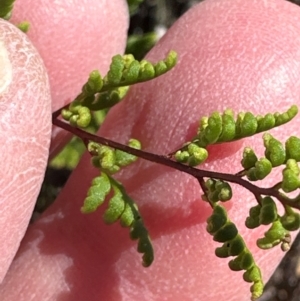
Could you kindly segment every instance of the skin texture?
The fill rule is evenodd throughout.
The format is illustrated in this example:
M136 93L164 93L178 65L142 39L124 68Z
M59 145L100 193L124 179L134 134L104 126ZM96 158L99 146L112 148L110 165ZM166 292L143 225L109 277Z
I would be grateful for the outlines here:
M8 22L0 20L0 121L0 152L1 156L0 167L0 210L1 214L0 223L1 234L0 239L0 281L2 280L19 246L20 241L25 233L43 178L48 156L51 128L51 101L49 83L43 61L25 34Z
M123 53L125 47L128 24L128 14L125 0L70 0L66 1L44 0L16 0L11 22L17 24L25 20L31 23L28 36L39 52L44 61L49 75L52 100L52 110L55 111L71 101L80 93L82 85L86 82L89 73L95 69L99 69L104 76L108 69L112 56L119 53ZM50 152L50 159L55 156L70 136L64 131L54 127L52 134L52 140Z
M242 282L242 274L231 272L223 260L215 258L213 249L218 246L205 231L206 219L212 210L200 200L201 193L197 183L194 179L179 172L141 160L120 173L119 177L124 183L129 193L137 202L153 239L156 257L154 264L148 270L141 266L135 243L128 240L128 232L118 225L104 226L101 217L101 210L91 215L81 215L80 210L84 196L93 176L98 172L89 166L89 156L85 155L54 205L29 229L16 258L0 290L1 300L50 300L67 301L78 300L141 301L249 300L249 284ZM147 57L151 60L161 59L170 49L176 49L180 58L176 69L157 80L134 87L124 102L114 108L109 114L99 134L124 143L131 137L141 139L144 150L165 154L177 148L194 134L199 117L217 110L228 108L264 113L278 109L283 110L295 103L299 105L300 85L300 71L299 8L282 0L251 1L237 0L207 0L191 10L178 21ZM265 280L269 277L282 255L279 247L267 252L255 249L255 240L264 230L247 231L243 225L249 207L255 204L250 193L239 187L234 186L233 203L228 205L230 217L236 222L262 268ZM208 169L234 173L240 171L241 144L252 146L262 154L259 134L255 138L227 145L219 145L211 148L210 161L201 167ZM273 132L279 138L294 134L299 135L299 118ZM263 184L270 186L276 182L276 175Z
M104 74L109 66L111 56L124 50L128 23L127 5L124 0L103 1L96 0L87 2L81 1L30 1L22 0L15 3L14 17L10 20L15 24L28 19L32 25L27 35L23 34L14 26L2 20L0 24L0 150L1 157L0 168L0 209L1 213L0 224L1 233L0 240L0 283L3 278L18 248L29 222L43 178L45 168L48 158L51 127L51 102L48 76L42 60L44 60L50 79L52 102L52 110L57 109L62 106L78 93L91 70L98 67ZM54 130L53 135L54 140L53 147L61 145L66 138L66 132ZM41 59L34 46L37 48L41 55ZM78 21L74 23L74 14ZM29 113L26 108L32 108ZM5 59L9 54L9 60ZM34 45L29 42L30 38ZM34 118L37 114L38 120Z

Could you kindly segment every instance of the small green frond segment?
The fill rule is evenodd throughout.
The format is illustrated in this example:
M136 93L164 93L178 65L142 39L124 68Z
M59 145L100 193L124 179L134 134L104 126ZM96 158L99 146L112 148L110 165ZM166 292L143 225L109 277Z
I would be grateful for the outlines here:
M7 20L9 20L12 14L12 12L15 0L0 0L0 18Z
M141 34L134 34L129 36L127 42L127 44L125 52L127 54L132 54L138 60L140 60L145 57L145 56L149 51L156 43L158 41L158 37L156 33L157 32L147 32L149 33Z
M128 196L124 188L121 184L111 177L110 178L111 182L114 188L114 196L111 200L108 208L104 214L104 221L110 223L115 221L117 216L122 226L130 228L130 236L132 240L138 240L138 246L137 248L138 252L143 254L143 259L142 263L144 267L149 267L152 263L154 259L154 252L150 237L147 229L145 226L140 214L137 206L133 200Z
M129 90L129 86L123 86L125 87L121 87L113 89L109 91L104 92L97 95L96 96L92 103L88 104L89 109L93 111L103 110L104 109L112 107L121 101L126 95Z
M208 157L208 153L206 149L208 145L233 141L254 135L261 132L266 131L288 122L295 117L298 111L297 106L293 105L285 112L281 113L267 114L263 117L259 115L255 116L249 112L238 114L235 120L233 110L225 110L222 114L218 112L213 112L210 116L201 118L200 123L196 137L190 142L185 143L181 148L172 154L177 162L184 163L190 166L195 166L203 163ZM243 154L242 165L247 171L247 175L250 181L260 180L264 178L271 172L272 168L283 164L287 158L293 158L300 162L300 152L297 152L300 146L300 139L296 137L291 137L286 143L287 152L282 144L268 133L264 134L264 144L266 149L265 154L265 158L258 159L252 148L245 148Z
M74 102L72 102L69 107L68 109L63 109L61 113L62 117L66 120L68 120L71 125L75 127L83 128L87 128L90 124L92 120L92 114L89 108L78 103Z
M175 153L175 158L177 162L189 164L187 165L192 166L196 166L203 163L207 158L208 157L208 153L206 149L202 147L200 147L196 144L194 143L190 143L186 148L185 150L180 150Z
M291 243L291 238L289 232L283 226L283 225L279 219L277 219L277 220L273 222L270 228L264 233L264 237L257 240L257 246L262 249L269 249L280 244L281 244L282 251L283 250L287 250L287 244Z
M108 205L104 212L103 217L105 223L110 224L120 221L121 226L124 227L130 228L130 236L132 240L138 240L138 252L143 254L143 260L142 264L146 267L150 266L154 259L154 252L148 232L144 224L136 204L127 194L123 186L108 174L102 171L100 175L93 179L92 184L88 191L87 196L81 209L82 213L91 213L96 211L104 202L107 196L112 192L112 196L108 201Z
M118 172L121 168L129 165L137 160L137 157L124 152L119 150L116 150L107 146L98 144L99 143L91 142L88 145L88 150L92 156L92 163L95 167L105 171L111 174ZM141 144L138 140L134 139L130 139L127 146L137 149L141 149Z
M261 295L264 287L260 269L256 264L250 251L247 247L243 239L239 233L234 223L230 221L227 215L226 209L222 206L215 203L213 206L213 213L207 220L207 231L213 236L213 240L224 244L220 247L216 248L215 253L217 257L222 258L235 257L234 259L230 260L228 264L230 269L233 271L239 271L243 270L245 271L243 275L244 281L252 283L250 290L252 294L252 300L258 299Z
M255 181L264 179L267 176L271 173L272 169L272 163L266 158L262 158L258 160L257 160L254 166L244 172L246 173L248 179L251 181Z
M145 0L127 0L128 5L129 9L129 10L130 15L133 15L136 11L138 8L138 6Z
M191 142L205 148L207 145L233 141L254 135L255 134L269 130L288 122L295 117L298 111L297 106L293 105L285 112L281 113L267 114L264 116L255 116L249 112L238 114L236 119L234 118L234 114L232 110L225 110L222 114L218 112L213 112L210 116L201 118L197 136Z
M18 24L17 25L17 26L22 32L27 33L29 31L30 27L30 23L28 21L24 21Z
M294 191L299 188L300 188L300 180L299 176L300 172L299 166L296 160L292 159L288 159L286 163L286 167L283 169L282 174L283 175L281 187L284 192L288 193Z
M57 156L50 162L50 166L53 168L58 169L66 169L73 170L77 165L82 155L85 151L86 150L85 146L82 142L82 140L76 137L73 137L69 142Z
M294 211L291 207L287 206L285 208L285 213L284 215L280 217L280 221L283 227L288 231L296 231L300 229L300 215L299 213Z
M268 133L263 134L263 141L265 148L265 157L258 159L253 149L249 147L244 148L243 155L241 162L244 169L243 174L251 181L261 180L268 176L272 171L273 168L278 166L285 165L285 167L282 171L282 182L279 183L280 187L285 193L289 193L300 188L300 169L298 165L300 158L299 152L300 140L298 137L292 136L286 140L285 145Z
M208 179L205 183L206 188L206 192L205 197L210 203L211 204L213 204L219 201L224 202L229 201L232 197L232 191L231 187L228 182L212 179Z
M283 251L287 251L290 247L291 241L290 231L296 231L300 229L300 215L294 211L291 207L285 205L285 214L282 216L279 215L277 211L277 207L274 201L270 196L266 196L260 200L260 204L250 208L249 215L246 220L245 224L247 228L252 229L260 226L261 225L271 225L269 229L264 233L264 237L257 240L257 246L262 249L269 249L274 247L280 244Z
M91 72L87 81L83 86L81 92L69 106L68 108L64 108L61 113L62 117L75 127L86 128L90 125L92 118L92 111L96 111L111 108L122 100L126 95L131 85L151 80L169 71L176 65L177 59L177 53L174 51L170 51L166 58L156 63L152 63L146 60L138 61L130 54L114 56L107 75L103 78L98 70L95 70Z
M146 60L137 61L133 55L129 54L123 55L117 55L112 58L112 62L110 66L110 69L106 75L103 80L104 83L103 90L107 90L112 88L131 85L142 82L151 80L167 72L173 68L176 64L177 60L177 53L174 51L170 51L164 60L159 61L156 63L152 63Z
M249 147L245 147L243 151L243 157L241 163L241 164L245 170L247 170L251 168L255 167L256 162L257 164L258 159L254 151L254 150Z
M293 159L297 162L300 162L300 138L293 136L292 136L288 138L285 144L286 151L286 155L287 159Z
M286 154L285 149L282 143L276 139L270 134L266 132L263 136L263 140L265 148L265 155L267 159L271 162L273 168L281 165L282 164L286 161Z
M102 172L101 173L101 174L93 179L91 186L88 191L87 193L87 197L85 198L84 203L81 209L82 214L83 213L91 213L97 210L98 207L103 204L107 195L108 195L111 190L112 186L111 185L110 179L106 173Z

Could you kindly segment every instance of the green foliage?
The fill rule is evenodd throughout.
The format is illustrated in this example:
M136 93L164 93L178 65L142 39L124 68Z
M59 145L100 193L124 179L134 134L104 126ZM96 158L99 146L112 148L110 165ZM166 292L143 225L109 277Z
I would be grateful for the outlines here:
M239 113L235 120L233 110L227 110L222 114L218 112L214 112L208 117L201 118L200 125L196 136L192 141L185 144L182 148L171 154L176 161L191 166L195 166L204 162L208 156L207 146L213 144L232 141L253 135L283 124L289 121L296 115L298 110L296 106L292 106L286 112L254 116L251 112ZM263 290L263 285L260 271L244 241L233 222L229 220L225 209L216 203L231 200L232 192L229 182L222 179L222 175L218 174L216 179L209 178L200 185L204 191L202 199L208 202L213 209L213 213L208 219L207 231L212 235L214 240L223 243L222 247L216 249L216 256L223 258L231 256L237 256L228 263L230 268L235 271L245 270L244 280L253 283L251 289L253 301L259 297ZM245 177L250 181L264 180L272 172L273 168L285 165L282 171L282 181L272 188L274 194L279 195L282 201L290 199L278 190L288 193L300 188L300 169L298 165L300 144L300 139L292 136L284 144L268 133L264 133L263 140L265 150L264 157L259 157L251 147L244 148L241 164L244 169L231 178L233 182L240 182L241 178ZM277 206L272 196L259 194L254 189L253 193L258 201L257 205L252 207L245 222L246 226L251 229L264 225L270 225L269 229L264 233L264 237L257 239L257 246L263 249L268 249L280 244L283 251L289 250L291 241L290 231L294 231L300 229L300 215L292 210L288 205L284 205L285 213L282 217L277 213ZM294 202L300 201L300 195Z
M238 114L236 119L234 118L234 114L232 110L225 110L222 114L219 112L213 112L210 116L201 118L198 130L197 135L190 143L194 143L201 147L205 148L211 144L234 141L240 139L254 135L258 133L266 131L288 122L295 117L298 111L297 106L293 105L286 112L282 113L277 112L273 114L268 113L264 116L259 115L255 116L249 112Z
M231 222L228 217L224 207L214 203L213 208L213 212L207 221L207 231L212 235L214 240L224 244L220 247L216 248L215 253L217 257L223 258L232 257L236 257L228 262L229 268L233 271L238 271L245 270L243 277L245 281L252 283L252 285L250 289L252 294L252 300L257 299L262 294L263 288L263 283L261 273L259 268L256 264L251 253L247 247L243 239L240 235L234 223Z
M259 226L260 226L260 221L259 216L261 209L261 205L259 204L255 206L250 208L249 212L249 216L246 219L245 224L249 229L253 229Z
M235 174L229 174L191 168L204 162L209 156L207 145L233 141L263 132L288 122L299 112L297 106L291 106L286 112L254 116L251 112L239 113L235 117L232 110L226 110L222 113L214 111L210 116L201 118L196 137L171 154L164 156L143 152L139 141L133 139L129 141L128 147L101 137L90 135L85 136L85 132L77 129L74 133L80 133L92 157L92 163L101 173L93 181L82 208L83 213L92 213L107 200L107 206L103 215L104 222L108 224L120 221L121 225L130 229L130 238L138 241L138 252L143 253L143 266L150 266L154 257L153 248L146 228L135 203L127 194L123 186L111 176L136 160L136 154L145 159L178 169L195 177L198 181L204 193L202 199L211 205L213 212L207 221L207 231L213 236L213 240L223 244L215 250L216 256L222 258L235 257L227 263L232 271L244 271L243 280L252 284L250 290L254 301L262 294L263 284L260 270L233 221L229 219L225 208L218 203L230 201L233 195L230 183L239 184L252 192L257 202L250 210L245 222L246 227L253 229L263 225L269 225L269 229L257 241L257 247L267 249L280 245L283 251L289 250L291 241L290 231L300 230L300 215L291 208L300 209L300 193L292 200L286 193L295 192L300 186L300 169L298 165L300 158L300 138L292 136L282 143L269 133L263 134L264 157L258 156L251 147L244 148L241 163L243 169ZM154 63L143 60L139 62L132 55L114 56L108 73L103 79L98 71L93 71L84 85L81 92L71 104L61 112L64 119L68 121L71 127L88 128L94 116L94 111L108 109L119 102L127 93L129 85L149 80L161 75L173 68L177 59L176 53L171 51L164 60ZM269 188L263 188L250 183L264 179L271 174L275 167L282 167L282 180ZM276 199L283 205L285 211L282 216L278 214Z
M56 169L61 169L65 168L71 170L73 170L77 165L81 157L85 150L85 146L84 145L80 139L76 137L73 137L70 141L56 157L50 162L50 166Z
M104 223L111 224L120 221L121 226L130 228L130 236L132 240L138 240L138 244L137 251L143 254L143 264L145 267L149 266L153 262L154 256L153 248L146 228L141 217L137 206L131 198L127 194L123 186L110 175L120 170L121 167L124 167L136 161L137 157L113 148L93 142L88 143L88 150L92 156L92 162L94 166L100 170L100 175L94 179L85 199L81 211L84 213L90 213L96 211L103 203L108 195L113 192L113 196L109 199L107 208L103 215ZM129 146L136 149L140 149L141 145L139 141L135 139L130 139L128 145Z
M83 86L81 92L69 106L61 111L62 117L69 122L72 126L82 128L88 128L93 117L92 111L96 111L110 108L119 102L124 98L128 90L128 86L153 79L165 73L173 68L177 61L177 55L174 51L170 51L166 58L156 63L152 63L146 60L138 61L131 55L117 55L112 58L112 62L109 70L106 76L102 78L98 70L95 70L91 72L87 81Z
M300 160L300 140L298 137L292 136L289 138L288 138L285 144L286 152L286 157L289 159L293 159L297 162L299 162Z
M144 0L127 0L128 5L129 9L130 15L133 15L136 11L138 7Z
M247 228L252 229L253 229L261 225L268 225L277 220L278 218L276 205L274 201L271 197L267 196L267 197L262 198L259 205L253 206L255 207L250 208L249 215L247 218L245 223Z
M71 139L63 149L50 163L50 167L57 169L66 169L73 170L77 165L81 157L86 149L84 144L81 139L75 136ZM95 112L92 116L92 120L89 126L85 130L91 133L95 133L103 123L107 114L107 110L102 110Z
M281 243L283 244L282 249L286 248L285 244L289 242L290 240L290 236L289 231L286 230L280 220L279 219L272 223L272 224L268 231L264 233L264 237L257 240L257 245L262 249L269 249Z
M228 201L231 199L232 195L232 190L229 184L230 183L224 182L226 181L212 179L208 179L205 183L206 189L206 193L203 197L207 198L207 199L210 203L214 203L219 201L224 202Z
M255 167L256 162L257 164L258 159L254 151L249 147L245 147L243 153L243 158L241 162L242 167L247 170L248 169Z
M175 66L177 59L177 55L174 51L170 51L166 58L156 63L151 63L145 60L139 62L131 55L118 55L114 56L107 75L103 78L97 70L91 72L87 81L83 86L81 92L68 107L61 110L61 114L64 119L68 121L71 126L81 128L88 130L94 118L95 111L109 109L123 99L128 90L130 85L150 80L164 74ZM92 157L92 164L101 171L99 176L95 178L89 190L81 212L88 213L93 212L102 204L109 193L113 191L113 197L109 200L107 209L104 214L104 221L107 223L113 223L119 220L123 226L130 227L130 235L132 239L138 240L138 252L143 253L143 266L149 266L153 260L153 249L146 229L140 216L136 205L133 201L126 193L122 185L111 177L111 175L135 161L136 157L128 153L114 149L106 145L97 143L90 141L89 143L85 142ZM128 146L135 149L140 149L141 145L138 140L130 139ZM194 160L198 160L197 153L193 150Z
M190 166L195 166L201 164L208 158L208 154L206 150L207 145L238 140L273 128L288 122L295 117L298 111L297 107L293 105L285 112L281 113L267 114L263 117L259 115L255 117L251 112L239 113L235 120L233 111L229 109L225 110L222 114L218 112L214 112L208 117L202 117L200 121L200 125L197 132L197 136L191 142L185 143L185 145L174 153L174 157L176 161L187 164ZM264 135L264 144L266 148L265 157L258 160L256 155L252 149L247 147L243 153L242 166L248 170L247 175L250 180L260 180L264 178L271 172L272 168L280 165L285 162L286 156L284 148L280 142L268 133ZM291 145L290 149L294 149L295 145L300 146L300 142L295 136L291 141L287 141L287 145ZM290 156L295 156L300 160L300 155L291 151Z
M279 192L280 188L285 194L297 190L300 186L300 177L299 179L300 170L297 162L299 155L295 147L298 147L299 139L293 136L287 139L285 145L268 133L263 134L263 140L265 148L265 158L257 160L257 156L253 150L249 148L245 148L243 154L242 165L245 169L243 173L250 181L254 181L263 179L270 174L273 168L278 166L285 165L282 171L282 181L276 184L273 189ZM280 244L283 251L289 250L291 240L289 231L295 231L300 229L300 218L299 214L294 212L290 206L284 204L285 212L283 216L279 216L277 212L277 208L276 204L270 195L260 199L260 203L251 208L245 223L248 228L252 229L262 225L272 225L267 232L265 232L264 237L257 240L257 245L263 249L268 249ZM288 197L280 193L281 197L288 199ZM284 118L279 118L281 123ZM289 114L283 114L284 117ZM279 113L277 116L281 116Z
M245 169L244 173L250 181L262 180L263 179L270 174L273 168L278 166L285 165L285 167L282 171L282 182L278 184L282 190L287 193L294 191L300 187L300 177L299 179L300 170L298 165L299 155L299 150L297 149L300 139L293 136L288 139L285 143L285 145L268 133L263 134L263 140L265 148L265 157L258 160L254 150L248 147L244 148L243 157L241 164Z
M278 219L277 208L275 203L273 199L269 196L268 196L261 199L259 204L251 208L250 207L249 215L246 220L245 225L250 229L256 228L257 227L261 225L268 225L272 223Z
M185 150L180 151L182 150L177 151L175 155L175 159L179 162L183 163L187 163L190 166L196 166L202 163L207 159L208 155L208 153L206 149L198 146L198 145L194 143L190 143Z
M24 21L20 23L16 26L23 32L26 33L28 32L30 27L30 23L28 21Z
M266 158L262 158L257 161L256 162L254 166L246 171L247 176L250 181L262 180L263 179L272 172L272 163Z
M141 217L137 206L131 198L127 194L123 186L108 174L102 171L100 175L94 179L85 199L81 211L84 213L91 213L98 209L97 208L103 204L108 194L113 192L113 196L109 199L107 208L104 212L103 217L105 223L110 224L117 222L119 220L122 227L126 227L130 229L130 239L138 241L138 246L137 248L138 252L143 254L143 266L147 267L150 266L154 259L154 253L151 241L148 234L148 231L145 226Z
M249 212L249 215L246 220L245 225L250 229L256 228L261 225L267 225L272 224L268 231L264 233L264 237L257 240L257 246L263 249L268 249L272 248L280 243L283 251L287 251L290 247L291 238L289 232L299 230L300 226L300 215L292 210L289 206L285 206L285 214L282 216L278 215L275 201L269 196L263 198L259 204L251 208Z
M266 132L263 136L263 140L265 148L266 148L265 153L266 158L271 161L272 167L276 167L279 166L285 162L286 156L284 147L281 142L274 138L271 134L267 133Z
M122 151L113 149L113 148L93 142L88 143L88 150L92 156L92 162L95 167L105 171L111 174L115 173L119 171L121 167L124 167L136 161L137 157L134 156ZM134 139L130 139L128 145L130 147L137 149L141 149L141 144L138 140Z
M286 168L284 168L282 172L283 178L282 182L281 187L284 192L290 192L294 191L298 188L300 187L300 180L299 176L300 170L296 160L292 159L288 159L286 163Z
M149 51L156 43L158 39L157 34L154 32L150 32L150 33L130 35L128 38L125 53L128 54L132 54L137 60L141 60Z
M275 203L273 199L271 197L267 196L268 197L264 197L261 201L261 207L259 215L259 223L264 225L268 225L273 222L275 222L278 216L277 212L277 208Z
M5 19L3 20L8 20L11 18L13 10L15 0L0 0L0 18ZM18 28L25 33L27 33L29 29L30 25L31 24L27 21L23 21L17 25Z
M11 16L13 8L13 7L15 0L0 0L0 18L2 18L6 20L9 20Z
M108 193L110 192L111 188L111 184L108 176L106 173L102 172L99 176L93 179L91 186L88 191L87 193L87 197L85 198L83 208L82 206L81 211L84 213L91 213L95 211L104 201Z
M284 229L285 229L288 231L295 231L299 229L300 227L300 217L299 213L294 212L294 211L291 207L287 206L285 208L285 213L281 218L280 216L280 221Z

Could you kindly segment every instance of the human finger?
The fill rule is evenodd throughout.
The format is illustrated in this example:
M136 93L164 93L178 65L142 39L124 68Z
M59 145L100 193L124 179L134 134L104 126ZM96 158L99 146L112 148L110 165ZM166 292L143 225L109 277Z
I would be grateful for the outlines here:
M32 289L22 290L25 295L34 289L35 294L42 297L49 296L54 299L62 296L67 300L72 300L76 297L92 300L132 300L144 298L143 300L249 300L249 284L243 282L241 274L230 271L225 260L217 259L213 250L217 245L206 231L206 219L212 211L202 200L197 181L176 171L141 161L130 167L120 175L130 195L136 200L153 240L156 256L154 264L146 270L141 265L135 249L137 245L128 243L128 233L117 225L106 227L102 225L101 212L86 216L81 215L80 208L88 186L95 171L90 167L86 156L75 171L59 199L39 221L31 227L3 288L4 296L18 296L19 274L24 270L27 274L27 284ZM236 110L250 110L256 113L267 113L272 108L285 108L294 103L299 103L299 68L296 62L300 60L298 51L299 11L296 7L284 1L212 1L208 0L190 11L177 22L147 57L152 60L158 59L170 49L178 51L180 59L177 68L159 79L133 88L127 98L110 112L99 134L124 143L131 137L140 139L145 150L165 154L181 145L194 133L199 117L214 111L230 107ZM240 188L235 188L233 201L228 214L236 222L250 247L255 247L255 239L263 234L261 230L250 232L243 226L249 207L255 203L251 194ZM239 171L241 155L237 153L242 144L227 144L212 148L210 161L203 168L233 173ZM254 248L253 253L266 278L270 275L282 254L277 248L266 253ZM280 139L288 128L291 134L297 133L297 120L275 132ZM46 272L49 277L47 283L39 283L38 278ZM258 145L260 137L246 141Z

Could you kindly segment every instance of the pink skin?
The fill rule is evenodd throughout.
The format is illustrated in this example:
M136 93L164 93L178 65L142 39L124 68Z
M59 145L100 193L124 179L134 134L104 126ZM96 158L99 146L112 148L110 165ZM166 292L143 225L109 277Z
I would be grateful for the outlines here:
M157 301L182 300L188 301L201 300L249 300L249 284L242 282L242 273L230 272L225 259L216 259L213 250L218 245L205 230L205 221L212 210L200 199L201 192L195 180L189 176L162 166L140 160L119 175L129 193L137 202L151 234L156 256L154 264L147 270L140 265L140 256L135 252L136 244L128 240L128 230L116 225L106 227L101 220L102 209L92 215L81 215L80 210L88 185L97 173L89 164L89 156L85 155L56 202L37 223L30 227L14 262L0 290L3 301L26 300L92 300L126 301L133 300ZM262 113L285 109L295 103L299 105L300 85L300 71L299 8L282 0L251 1L237 0L207 0L190 11L177 22L147 57L151 60L161 59L171 48L179 53L179 63L173 71L154 81L134 87L124 102L114 108L110 113L99 134L125 143L130 136L140 139L145 150L165 154L175 149L194 134L199 116L230 107L236 110L249 110ZM243 225L249 207L255 203L251 194L242 188L234 186L234 199L228 207L230 216L238 225L267 280L283 255L279 248L265 252L255 248L255 240L264 230L247 231ZM245 141L212 147L210 151L210 162L201 166L207 169L233 173L240 170L241 146L250 144L262 152L260 135ZM273 132L282 140L286 135L299 134L299 118ZM277 180L273 177L263 184L269 186Z
M28 225L41 183L48 158L51 129L51 102L49 82L45 68L49 72L52 97L52 110L61 107L79 92L90 71L96 68L100 69L102 73L106 72L109 66L111 56L124 51L128 24L128 16L126 2L122 0L101 1L97 0L86 3L82 1L53 1L51 6L49 1L23 1L16 1L12 22L17 23L26 20L30 20L31 26L28 37L9 22L0 21L0 152L1 156L0 171L0 210L1 214L0 225L1 232L0 249L0 282L1 282L18 248ZM40 52L42 59L32 44L29 37ZM65 133L61 131L60 143ZM74 23L74 15L79 21ZM59 23L56 18L64 20ZM57 138L53 144L58 145ZM9 54L8 60L4 58Z
M109 67L112 55L123 53L126 42L128 23L127 5L125 0L76 0L58 1L50 0L20 0L15 2L13 15L10 21L15 24L25 20L31 23L28 36L39 52L44 61L49 75L52 100L52 110L54 111L73 100L81 90L82 85L87 79L90 72L95 69L99 69L101 74L105 75ZM50 151L50 159L58 153L64 143L70 136L66 137L66 132L54 127L52 134L52 141Z
M14 25L0 19L0 130L0 152L1 156L0 165L0 210L1 214L0 223L1 234L0 239L0 283L3 278L19 246L20 241L25 233L43 178L48 156L51 131L51 101L49 83L43 62L41 58L25 34L21 33Z

